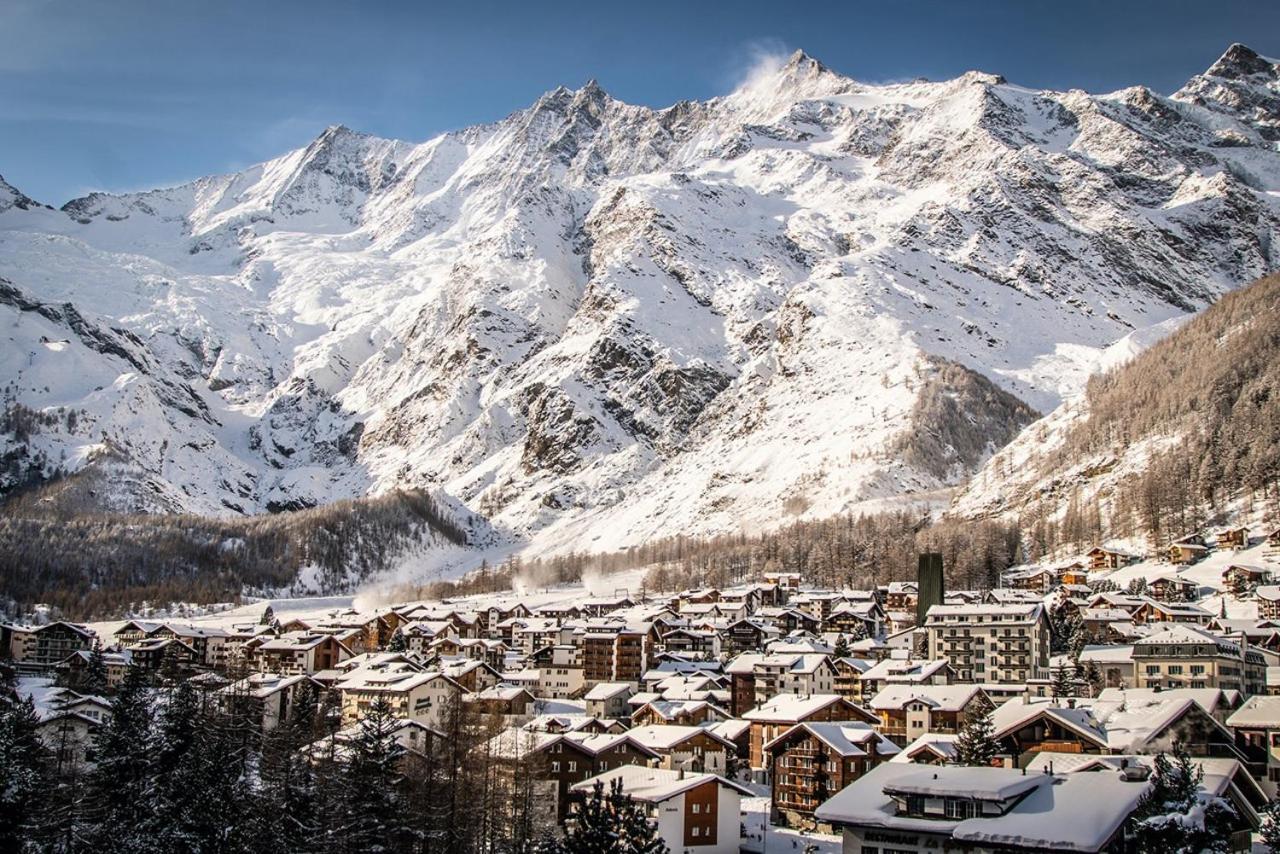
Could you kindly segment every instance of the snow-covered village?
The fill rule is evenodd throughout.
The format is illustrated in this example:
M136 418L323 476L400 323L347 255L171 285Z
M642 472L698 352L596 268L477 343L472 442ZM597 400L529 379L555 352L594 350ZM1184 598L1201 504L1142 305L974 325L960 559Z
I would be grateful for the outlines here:
M1280 854L1280 59L1280 6L1225 0L1215 4L952 2L805 4L471 4L15 0L0 10L0 622L0 852L19 854L1048 854Z

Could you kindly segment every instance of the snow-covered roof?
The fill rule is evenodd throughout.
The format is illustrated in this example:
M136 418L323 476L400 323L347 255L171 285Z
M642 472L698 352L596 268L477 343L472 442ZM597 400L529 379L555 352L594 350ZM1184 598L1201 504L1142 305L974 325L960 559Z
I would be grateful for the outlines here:
M717 775L708 773L691 773L682 771L627 765L606 772L571 786L571 791L591 791L597 782L602 783L607 791L613 780L620 780L625 793L638 801L646 803L661 803L710 781L715 781L721 786L732 789L741 795L752 796L752 792L738 784Z
M621 695L629 693L634 690L633 686L629 683L622 682L618 683L605 682L595 685L583 698L588 701L605 701Z
M888 684L869 701L868 706L874 710L899 710L912 702L922 702L936 711L949 712L960 712L983 690L976 684L936 685Z
M669 725L656 725L633 728L627 731L627 735L639 743L654 750L670 750L687 741L700 735L704 735L729 747L733 747L732 742L708 727Z
M780 694L771 698L763 704L746 712L742 717L747 720L762 722L799 722L835 703L847 703L840 695L822 694L805 695L789 694Z
M952 733L925 733L917 738L892 757L891 762L902 763L911 763L923 752L931 753L936 757L948 762L954 760L958 756L957 743L960 735Z
M1231 727L1280 729L1280 696L1270 695L1257 695L1251 697L1238 709L1229 716L1226 721L1227 725Z
M900 750L894 743L875 730L871 725L861 722L805 722L797 725L782 733L763 746L765 750L771 749L775 745L784 742L798 731L807 732L822 741L843 757L867 756L872 752L869 748L873 747L877 756L888 756L897 754Z
M1026 774L1016 769L934 766L927 770L910 763L887 762L876 767L817 808L815 817L838 824L892 829L906 832L949 833L953 839L974 845L1089 852L1097 852L1113 837L1150 786L1145 783L1124 781L1119 774L1075 775ZM891 792L1016 801L1007 812L954 821L899 815Z

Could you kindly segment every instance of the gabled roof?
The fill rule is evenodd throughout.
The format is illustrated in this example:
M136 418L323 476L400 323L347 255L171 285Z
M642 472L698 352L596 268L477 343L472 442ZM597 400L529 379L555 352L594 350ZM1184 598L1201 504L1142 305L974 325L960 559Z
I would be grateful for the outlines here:
M860 719L875 722L875 716L853 703L838 695L819 694L811 695L779 694L770 699L765 703L745 713L742 717L747 720L755 722L784 723L798 723L803 721L834 704L842 704L851 715L850 720Z
M893 742L879 733L869 724L862 722L805 722L792 727L763 746L766 751L777 745L782 744L798 732L804 732L817 738L843 757L857 757L870 755L873 747L877 756L890 756L898 753L899 749Z
M981 687L975 684L933 685L888 684L873 697L867 705L874 710L902 710L908 703L922 702L933 710L945 712L958 712L963 710L974 698L982 693Z
M682 771L627 765L606 772L571 786L571 791L591 791L597 782L602 783L607 789L614 779L621 780L624 791L635 800L646 803L662 803L713 780L720 786L731 789L744 796L753 796L753 792L736 783L714 774L706 773L688 773Z

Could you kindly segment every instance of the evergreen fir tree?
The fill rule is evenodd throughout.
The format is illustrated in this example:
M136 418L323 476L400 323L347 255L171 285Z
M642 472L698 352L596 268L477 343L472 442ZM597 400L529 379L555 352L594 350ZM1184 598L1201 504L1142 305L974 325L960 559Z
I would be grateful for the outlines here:
M387 646L387 651L397 653L402 653L407 651L408 647L407 640L400 626L392 634Z
M344 778L347 805L343 813L342 835L344 848L351 851L372 851L388 845L395 850L404 847L410 828L406 821L406 811L401 792L402 775L400 765L405 752L394 735L402 722L385 699L379 698L360 721L356 734L347 747Z
M956 764L970 766L989 767L1000 753L1001 747L994 737L994 726L991 716L994 707L983 695L966 715L965 722L961 728L956 745L957 753Z
M95 766L89 782L94 831L90 838L96 848L126 854L150 852L154 849L145 829L153 826L155 811L155 794L151 785L153 720L152 701L145 671L136 666L130 666L113 702L110 719L99 729L95 741Z
M1260 832L1261 840L1270 854L1280 854L1280 802L1270 801L1261 813L1261 821Z
M263 840L265 848L283 851L304 851L307 842L317 831L315 777L310 759L299 752L315 735L316 696L312 683L306 682L298 689L288 718L264 737L259 770L260 790L256 799L255 838Z
M667 846L658 834L655 823L650 820L645 808L630 796L624 793L621 780L615 779L611 785L610 798L612 808L617 819L621 836L622 850L626 854L668 854Z
M1135 850L1143 854L1224 854L1229 850L1229 836L1235 812L1226 800L1202 791L1204 769L1191 758L1183 744L1176 743L1172 760L1166 752L1156 755L1150 789L1140 802L1134 814L1133 839Z
M848 658L851 654L851 650L845 635L842 633L838 635L833 651L833 656L837 658Z
M1054 668L1050 688L1052 698L1058 698L1069 697L1075 695L1076 689L1072 665Z
M108 674L101 642L96 639L88 657L83 686L86 693L97 695L104 695L109 691Z
M44 759L44 750L37 734L38 717L30 697L18 702L0 705L0 851L18 852L24 850L41 819L41 808L50 789L48 769Z
M592 792L579 803L565 837L558 848L565 854L606 854L620 850L620 834L608 800L605 795L603 782L596 781Z

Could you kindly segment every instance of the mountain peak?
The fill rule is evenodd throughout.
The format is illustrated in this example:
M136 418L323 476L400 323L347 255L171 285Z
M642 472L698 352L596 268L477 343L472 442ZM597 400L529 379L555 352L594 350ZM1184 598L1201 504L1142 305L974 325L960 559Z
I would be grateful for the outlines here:
M1224 53L1204 74L1211 76L1230 79L1237 79L1258 74L1276 74L1276 67L1274 63L1241 43L1234 43Z

